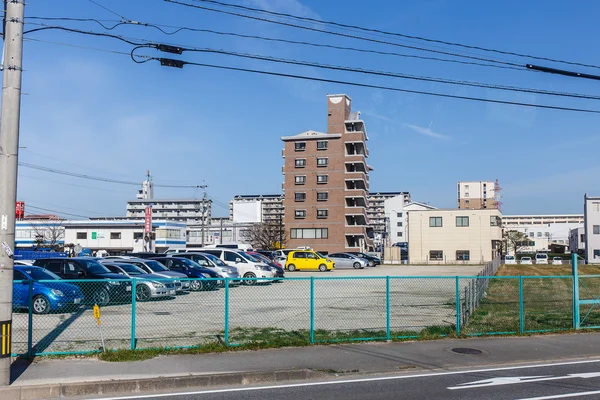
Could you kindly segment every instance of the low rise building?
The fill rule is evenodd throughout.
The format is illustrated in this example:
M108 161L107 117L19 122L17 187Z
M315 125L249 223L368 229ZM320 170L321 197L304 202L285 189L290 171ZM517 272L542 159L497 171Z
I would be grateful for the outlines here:
M580 228L575 228L570 230L569 235L569 251L573 253L577 253L583 255L585 251L585 231L583 227L578 227Z
M436 209L432 210L415 210L410 212L408 228L409 235L408 254L410 264L433 263L458 263L481 264L491 261L500 255L502 240L502 223L500 211L496 209L476 210L444 209Z
M600 197L591 197L585 194L584 199L584 228L585 250L585 258L587 263L592 264L600 264Z
M152 206L152 219L169 220L190 223L202 223L203 219L206 224L210 220L212 212L212 200L206 199L136 199L127 202L127 212L126 216L129 218L138 218L143 219L145 214L145 210L147 206Z
M583 228L583 215L573 214L558 214L554 215L507 215L502 217L504 230L507 231L512 230L521 232L528 236L530 245L519 249L519 252L526 253L530 253L540 251L548 251L552 248L560 248L565 249L569 248L571 231L579 228Z

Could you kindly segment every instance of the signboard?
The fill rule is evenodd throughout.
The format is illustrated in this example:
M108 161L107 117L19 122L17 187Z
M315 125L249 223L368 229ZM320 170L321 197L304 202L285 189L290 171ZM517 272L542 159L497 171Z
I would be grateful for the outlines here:
M152 232L152 207L148 205L145 209L145 215L144 234L148 234Z
M98 322L99 325L100 323L100 309L98 305L96 303L93 308L94 317Z
M24 218L25 214L25 203L23 202L18 201L17 203L16 201L16 213L15 215L17 220L20 220Z
M92 232L91 237L92 240L96 240L97 238L97 232Z

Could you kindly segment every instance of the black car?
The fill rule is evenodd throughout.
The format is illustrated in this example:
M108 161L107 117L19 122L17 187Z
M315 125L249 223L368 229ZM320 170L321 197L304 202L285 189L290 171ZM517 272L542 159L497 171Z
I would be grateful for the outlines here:
M254 252L261 254L268 258L272 261L275 261L276 257L276 255L274 251L266 250L255 250Z
M222 281L210 278L220 278L219 274L207 268L204 268L193 261L186 258L172 257L156 257L151 259L157 261L166 266L169 270L185 274L188 278L198 278L198 279L190 281L190 290L196 291L205 290L214 290L223 283Z
M150 259L161 256L161 254L152 252L135 252L137 253L132 253L122 254L125 256L134 257L142 259Z
M80 287L85 297L85 301L91 304L97 304L101 306L119 302L130 301L132 296L131 292L132 290L131 280L120 275L113 273L103 265L94 259L82 257L75 258L55 258L39 259L34 262L35 266L42 267L54 273L60 277L67 280L74 280L73 284Z
M346 252L346 253L354 255L367 260L369 262L369 266L373 267L374 266L381 265L381 259L378 257L374 256L361 252Z

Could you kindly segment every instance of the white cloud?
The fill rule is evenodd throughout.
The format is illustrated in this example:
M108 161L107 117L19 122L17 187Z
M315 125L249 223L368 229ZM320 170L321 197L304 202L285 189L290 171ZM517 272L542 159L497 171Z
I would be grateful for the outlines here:
M434 138L443 140L447 140L451 138L450 137L446 135L445 135L435 132L429 128L421 127L416 125L404 123L402 125L407 128L413 131L422 135L427 136Z
M264 10L276 12L292 14L304 17L309 17L319 19L319 16L308 7L297 0L248 0L246 3L252 6L264 9Z

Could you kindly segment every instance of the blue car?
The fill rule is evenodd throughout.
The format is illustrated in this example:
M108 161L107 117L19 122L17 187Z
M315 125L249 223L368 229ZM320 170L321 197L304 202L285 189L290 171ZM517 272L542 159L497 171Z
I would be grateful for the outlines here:
M220 277L217 273L207 268L204 268L198 264L186 258L170 257L156 257L152 259L165 265L170 270L184 274L189 278L196 278L190 281L190 288L192 291L209 290L214 290L223 284L223 280L215 279Z
M29 283L33 280L32 295L32 311L36 314L45 314L49 312L64 309L70 307L77 307L83 303L84 296L81 290L78 286L67 283L58 276L44 268L32 266L15 266L13 277L13 308L29 309ZM55 281L53 282L39 282L37 281Z

